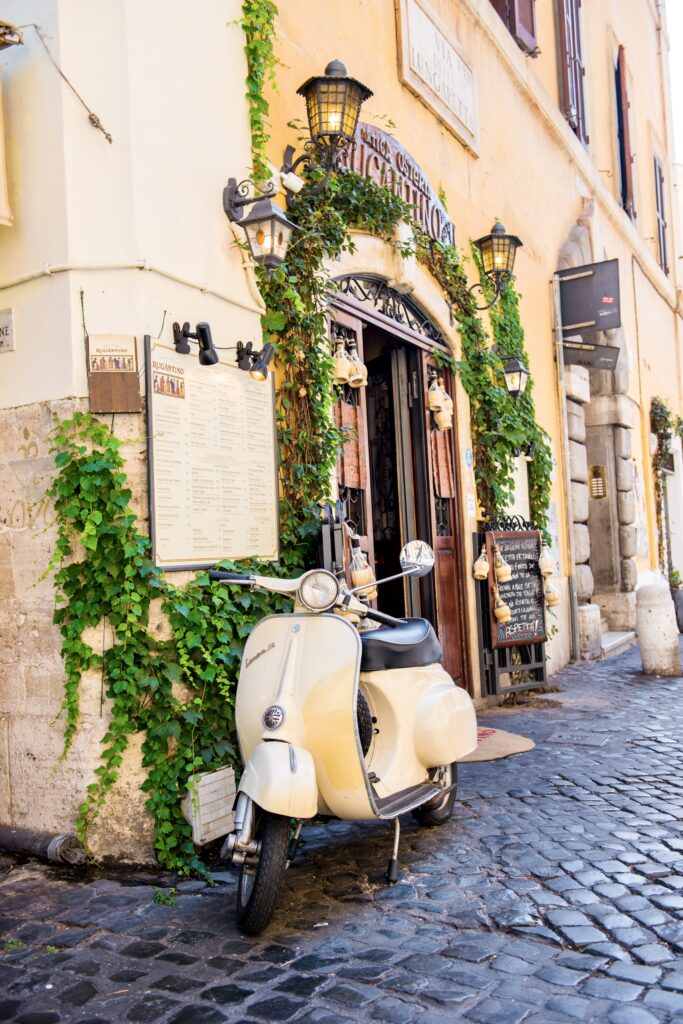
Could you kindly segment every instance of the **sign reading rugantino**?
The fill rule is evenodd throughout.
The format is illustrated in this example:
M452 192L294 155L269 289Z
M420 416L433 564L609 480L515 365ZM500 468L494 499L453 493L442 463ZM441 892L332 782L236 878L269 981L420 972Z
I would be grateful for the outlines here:
M360 122L357 128L354 142L347 152L344 165L350 170L389 188L414 207L414 221L435 241L455 245L455 230L441 201L426 175L414 159L395 139L379 128Z

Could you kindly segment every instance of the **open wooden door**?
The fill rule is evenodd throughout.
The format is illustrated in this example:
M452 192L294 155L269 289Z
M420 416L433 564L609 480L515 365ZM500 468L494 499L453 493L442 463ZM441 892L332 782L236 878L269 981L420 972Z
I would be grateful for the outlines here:
M353 522L361 539L361 548L367 554L370 564L374 566L373 516L369 467L366 396L364 387L356 388L345 386L341 397L334 405L334 424L344 432L344 441L337 465L337 477L339 496L343 506L344 518ZM347 341L355 341L360 360L364 360L362 320L335 309L334 318L330 320L330 333L333 343L340 339Z
M465 687L464 628L460 590L463 569L458 529L459 522L458 489L456 485L454 443L457 426L454 418L452 429L444 431L437 429L429 410L427 396L430 370L437 370L444 379L445 388L452 397L452 374L436 367L430 354L422 351L424 408L429 487L429 503L431 523L432 544L435 554L434 578L436 597L438 633L444 654L444 666L458 686Z

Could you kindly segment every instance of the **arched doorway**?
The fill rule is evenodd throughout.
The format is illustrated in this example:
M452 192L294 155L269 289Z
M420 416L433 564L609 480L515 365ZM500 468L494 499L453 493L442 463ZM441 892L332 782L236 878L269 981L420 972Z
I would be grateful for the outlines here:
M464 569L455 438L456 420L450 430L438 430L427 403L427 390L434 373L443 378L446 390L453 393L451 374L439 364L438 353L450 351L439 329L411 298L391 287L385 279L368 273L339 277L330 315L331 338L354 342L368 370L367 388L346 388L335 409L336 423L347 432L338 467L339 492L346 517L355 522L364 547L379 579L397 573L400 547L417 536L430 542L436 555L435 572L422 580L399 580L379 588L378 607L391 615L423 615L435 626L443 648L445 666L459 685L467 686L463 587Z

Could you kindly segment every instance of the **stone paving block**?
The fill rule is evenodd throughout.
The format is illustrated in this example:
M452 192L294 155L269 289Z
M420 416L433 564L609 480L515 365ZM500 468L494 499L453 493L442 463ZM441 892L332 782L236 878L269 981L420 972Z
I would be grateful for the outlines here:
M677 1020L683 1017L683 995L676 992L653 988L648 991L645 996L643 1001L646 1006L653 1009L661 1009L675 1016Z
M583 994L589 995L620 1002L631 1002L638 998L643 991L642 986L608 978L593 977L587 980L582 987Z
M660 1018L642 1007L638 1006L624 1006L615 1008L610 1012L609 1019L609 1024L659 1024Z
M662 986L664 989L668 989L683 993L683 971L666 975L662 981Z
M250 1003L247 1008L250 1015L269 1022L287 1021L292 1017L306 1004L302 1001L291 999L285 996L277 996Z
M643 964L625 963L617 961L607 968L607 973L612 976L621 980L629 981L638 984L649 985L656 984L662 975L662 971L659 967L647 966Z
M535 972L535 977L554 985L558 985L564 987L576 987L585 979L589 976L587 972L575 970L555 964L546 964Z
M415 1004L391 997L380 998L370 1011L370 1018L388 1024L408 1024L416 1018L421 1012L419 1007ZM424 1019L420 1015L420 1020Z
M531 1012L530 1007L514 1006L510 1002L487 998L468 1011L465 1016L469 1020L474 1021L478 1024L520 1024Z
M221 1024L227 1020L224 1014L217 1009L196 1004L188 1004L169 1018L169 1024Z
M566 996L556 996L548 1000L547 1005L548 1010L562 1014L567 1018L574 1020L582 1021L587 1020L591 1012L591 1008L593 1004L590 999L574 996Z

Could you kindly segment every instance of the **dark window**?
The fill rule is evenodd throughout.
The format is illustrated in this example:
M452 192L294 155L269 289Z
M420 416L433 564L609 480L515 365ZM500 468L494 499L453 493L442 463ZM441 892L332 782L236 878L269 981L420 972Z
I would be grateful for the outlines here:
M538 50L536 39L535 13L534 8L535 0L491 0L492 4L514 38L520 47L531 56L537 56Z
M563 112L572 129L582 143L587 144L589 140L587 132L585 104L583 82L585 71L582 58L579 16L581 0L557 0L560 45L561 99Z
M636 214L634 200L632 157L629 126L629 103L627 93L625 55L624 47L620 44L615 71L615 81L620 179L620 193L621 205L631 219L635 220Z
M664 178L662 166L658 158L655 155L654 160L655 190L658 246L658 261L661 268L665 274L669 273L667 257L666 227L664 193Z

